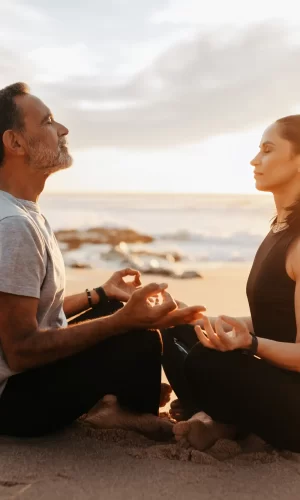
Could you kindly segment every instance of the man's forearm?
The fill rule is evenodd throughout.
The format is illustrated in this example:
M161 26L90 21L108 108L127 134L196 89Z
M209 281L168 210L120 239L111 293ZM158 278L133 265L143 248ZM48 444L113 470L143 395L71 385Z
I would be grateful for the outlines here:
M78 294L65 297L63 307L66 317L69 318L78 314L90 308L88 301L87 292L83 292ZM99 302L99 296L95 290L91 290L91 294L92 304L95 305Z
M15 371L22 371L42 365L47 364L72 355L95 345L101 341L113 336L126 332L128 328L122 318L122 314L119 311L114 314L107 317L97 319L58 329L48 330L38 330L30 335L26 336L23 341L18 343L18 347L15 352L10 367Z

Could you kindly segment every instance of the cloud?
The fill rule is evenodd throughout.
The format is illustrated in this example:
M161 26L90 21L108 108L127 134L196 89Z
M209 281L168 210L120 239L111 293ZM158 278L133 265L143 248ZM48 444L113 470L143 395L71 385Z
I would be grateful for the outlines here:
M69 126L77 148L88 148L96 146L132 148L164 148L195 143L213 135L244 130L275 119L279 116L290 113L299 102L300 74L298 70L300 48L289 44L286 30L269 24L262 24L251 27L241 36L233 37L224 45L218 44L216 34L199 36L192 40L176 44L155 60L153 64L123 85L103 86L101 78L85 79L41 88L43 95L51 97L52 106L60 108L60 114ZM78 105L84 101L90 101L86 111ZM113 107L108 108L109 101Z
M0 45L0 88L10 84L17 81L30 81L34 76L36 69L34 65L25 57L17 52L9 48L1 47Z
M161 5L159 9L154 12L150 20L156 24L181 24L185 23L189 24L206 25L219 25L223 23L235 24L244 23L242 24L256 23L264 20L277 19L281 21L286 20L295 21L295 0L285 0L284 5L280 2L272 2L272 6L269 2L263 2L260 0L253 0L250 2L238 2L235 0L227 0L224 2L221 0L211 0L205 4L205 8L203 8L203 3L198 0L186 0L183 2L180 0L169 0L165 6Z
M266 23L252 26L224 42L224 30L203 33L172 45L143 70L138 72L121 84L112 81L108 84L109 74L101 70L101 63L96 74L76 76L72 68L64 74L64 81L50 83L39 81L35 77L41 73L27 56L5 51L3 58L0 52L0 75L4 75L5 84L21 79L33 82L32 91L50 105L55 115L70 128L70 143L78 149L87 149L95 147L109 147L133 149L161 149L197 143L213 135L245 130L273 120L282 115L289 114L299 103L300 74L298 70L300 48L289 43L289 31L276 25ZM63 64L64 49L60 51L54 50L55 57L51 64ZM40 49L38 53L41 58L43 53ZM24 78L18 78L23 71Z
M30 6L16 0L10 0L10 2L6 2L1 5L1 15L14 16L14 18L21 19L23 23L28 21L33 23L40 22L44 22L47 20L47 16L41 11L36 7Z

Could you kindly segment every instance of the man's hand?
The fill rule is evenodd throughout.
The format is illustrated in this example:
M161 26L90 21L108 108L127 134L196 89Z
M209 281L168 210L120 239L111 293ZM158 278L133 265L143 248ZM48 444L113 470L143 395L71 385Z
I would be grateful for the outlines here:
M102 286L106 294L109 299L114 299L118 300L122 302L127 302L132 295L137 289L141 287L140 272L131 268L127 268L122 270L115 272L107 282ZM128 276L134 276L134 279L126 282L124 279Z
M176 299L176 303L179 309L182 309L188 307L188 305L181 301L177 300Z
M204 306L195 306L179 309L177 304L170 294L166 292L168 285L152 283L135 291L124 308L117 312L120 326L122 325L122 331L125 325L126 330L135 329L163 329L183 324L188 324L193 323L202 317L201 313L206 310ZM161 293L162 303L154 305L151 299Z
M203 329L198 325L195 326L195 331L199 340L205 347L224 352L239 349L246 349L250 347L252 342L252 338L245 322L237 319L226 316L221 316L216 319L215 324L215 331L213 328L209 320L206 316L203 316ZM226 323L231 326L231 330L226 332L224 329L222 322Z

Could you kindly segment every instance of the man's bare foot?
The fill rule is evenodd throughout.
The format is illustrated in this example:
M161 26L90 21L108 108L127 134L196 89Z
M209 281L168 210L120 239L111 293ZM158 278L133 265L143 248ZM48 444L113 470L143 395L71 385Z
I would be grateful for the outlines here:
M198 412L193 417L186 421L182 421L174 425L173 430L176 440L186 439L193 447L201 451L205 450L213 446L218 440L223 438L232 439L235 437L235 429L231 426L215 422L208 415L203 412Z
M162 408L169 402L171 398L172 388L169 384L165 383L161 383L160 403L160 408Z
M172 431L173 425L170 421L151 414L135 414L123 409L118 405L117 398L113 395L106 395L100 402L85 415L82 418L83 421L88 423L95 428L108 429L118 428L128 430L136 431L153 438L154 439L166 439L172 437Z
M173 401L170 406L170 416L175 420L178 422L182 421L187 419L186 413L181 404L179 399L177 399Z

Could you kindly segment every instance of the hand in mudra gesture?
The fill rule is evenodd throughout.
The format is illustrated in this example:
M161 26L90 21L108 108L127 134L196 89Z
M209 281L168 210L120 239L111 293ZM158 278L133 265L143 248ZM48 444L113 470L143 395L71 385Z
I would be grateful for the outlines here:
M116 313L123 321L122 323L128 328L164 329L183 324L193 324L202 317L202 313L206 307L199 305L179 309L177 303L173 298L166 290L169 285L152 283L144 287L141 287L133 293L124 308ZM158 303L152 299L159 297Z
M224 352L239 349L246 349L250 347L252 342L252 337L246 325L243 321L227 316L222 315L215 320L215 328L214 330L209 320L206 316L203 316L203 320L204 330L199 325L195 326L195 331L199 340L202 344L204 346L208 348ZM223 321L233 328L228 332L225 332L223 325Z
M136 290L141 287L140 272L131 268L128 268L115 272L107 282L102 286L108 298L118 300L122 302L127 302ZM128 277L133 277L133 279L126 281L124 279Z

